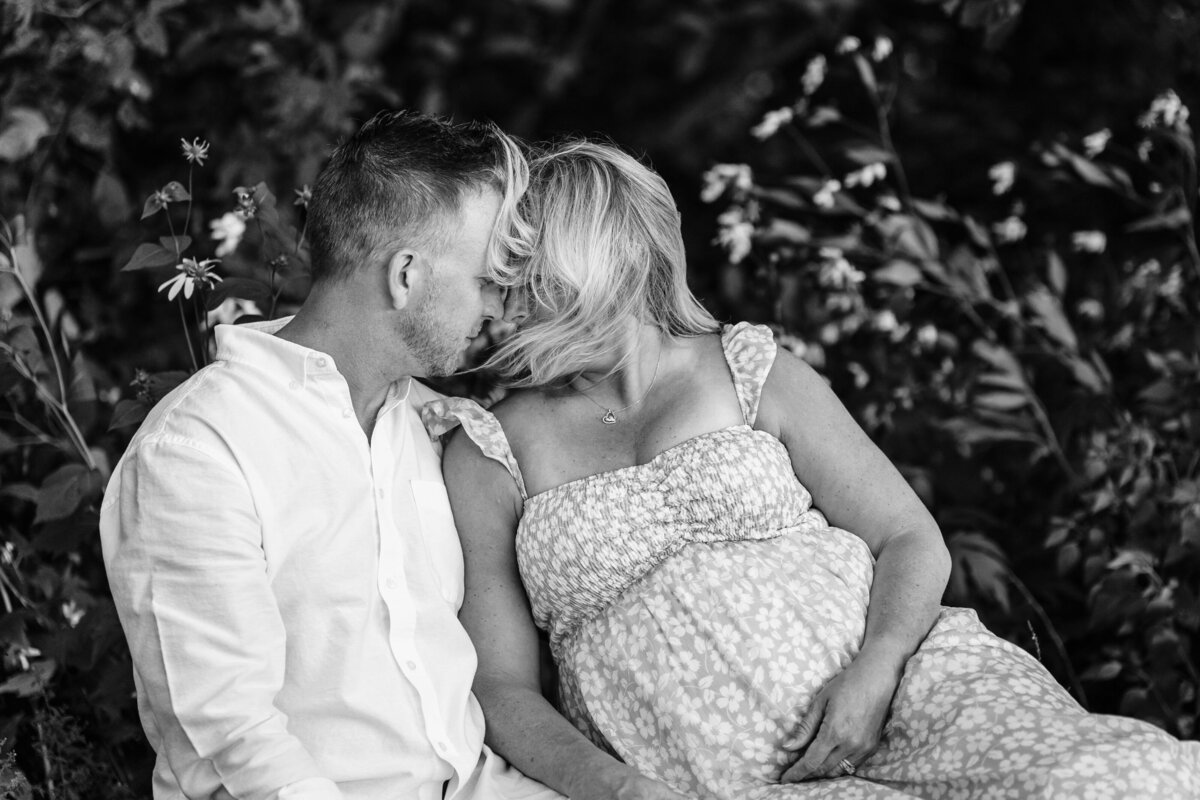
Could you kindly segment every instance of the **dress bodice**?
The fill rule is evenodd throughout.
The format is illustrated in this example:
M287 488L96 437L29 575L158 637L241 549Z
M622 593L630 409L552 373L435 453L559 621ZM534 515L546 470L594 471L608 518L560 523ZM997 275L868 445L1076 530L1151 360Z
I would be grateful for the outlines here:
M460 422L485 455L502 463L514 478L525 502L516 540L518 563L537 625L548 631L555 650L578 628L608 607L622 592L688 544L769 539L796 528L827 526L824 516L812 508L812 497L796 478L786 448L771 434L753 427L762 388L774 357L774 338L769 329L744 323L724 329L721 341L743 417L743 423L694 436L658 454L647 462L590 475L527 497L519 467L497 419L472 401L449 398L427 405L426 420L432 432L441 432Z

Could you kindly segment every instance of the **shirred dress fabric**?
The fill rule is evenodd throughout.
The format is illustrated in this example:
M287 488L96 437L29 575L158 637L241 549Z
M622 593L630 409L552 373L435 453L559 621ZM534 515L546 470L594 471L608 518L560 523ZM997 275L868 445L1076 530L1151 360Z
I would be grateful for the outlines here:
M1149 798L1168 800L1200 797L1200 743L1177 741L1146 722L1086 713L1028 653L986 631L970 609L946 608L906 668L892 705L881 747L851 776L798 784L777 782L793 756L780 747L818 690L852 661L862 642L875 560L861 538L829 525L793 472L787 449L770 434L752 427L776 346L769 328L742 323L725 329L722 339L745 423L688 439L644 463L575 480L530 497L496 417L470 401L446 398L427 405L422 416L435 436L460 423L485 455L504 464L516 481L525 505L516 536L517 559L536 623L548 633L560 674L562 712L595 743L687 796L711 799L824 798L883 800L890 798Z

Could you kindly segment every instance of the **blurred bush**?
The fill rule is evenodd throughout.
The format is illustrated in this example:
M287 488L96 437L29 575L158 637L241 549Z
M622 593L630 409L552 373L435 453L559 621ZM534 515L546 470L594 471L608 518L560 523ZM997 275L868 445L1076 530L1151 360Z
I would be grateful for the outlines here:
M991 625L1036 651L1087 706L1142 717L1184 737L1196 734L1197 632L1200 626L1200 258L1195 235L1196 153L1186 105L1168 88L1139 115L1080 137L1058 135L1001 158L977 179L979 195L959 201L915 195L892 139L889 109L901 87L892 40L849 38L808 62L796 100L766 114L751 133L776 156L761 170L745 164L718 164L707 172L703 198L721 205L717 240L729 254L720 282L730 302L776 324L783 344L823 373L936 513L955 562L948 600L981 607Z
M683 213L694 287L720 315L774 323L784 343L821 369L938 515L956 560L949 600L978 606L994 628L1031 649L1092 709L1134 714L1195 737L1200 491L1195 153L1186 107L1200 81L1198 2L1095 2L1085 16L1065 0L1023 6L1019 0L620 2L616 0L310 0L0 0L0 529L0 798L148 798L151 755L137 719L128 655L108 593L95 529L104 481L148 407L208 358L213 323L289 312L307 293L304 202L329 146L382 106L486 118L535 141L561 132L602 133L648 156L674 187ZM491 385L478 379L454 388L485 396Z

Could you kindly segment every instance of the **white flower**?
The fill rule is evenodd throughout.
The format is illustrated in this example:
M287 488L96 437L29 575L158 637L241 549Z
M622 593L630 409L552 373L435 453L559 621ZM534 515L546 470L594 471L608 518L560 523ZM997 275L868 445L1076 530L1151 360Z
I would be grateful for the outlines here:
M214 266L219 263L219 259L205 259L198 262L193 258L185 258L176 267L179 273L159 286L157 291L161 292L169 287L168 300L174 300L181 291L186 299L190 299L197 285L208 288L223 279L211 272Z
M847 368L851 375L856 389L862 389L869 383L870 377L866 370L859 364L855 362L848 362Z
M861 42L857 37L851 36L846 36L837 46L835 51L839 54L846 54L858 51L861 46Z
M713 166L703 176L704 186L701 192L701 199L705 202L712 202L722 195L731 185L736 192L746 192L752 187L752 174L749 166L745 164L733 164L721 163Z
M208 151L211 145L206 141L196 138L190 143L185 139L181 139L181 146L183 154L187 161L191 163L195 163L203 166L205 160L208 156Z
M1179 266L1175 265L1168 274L1167 278L1162 282L1157 291L1158 295L1167 299L1173 299L1179 296L1183 288L1183 277Z
M718 218L719 229L716 241L727 250L730 262L736 264L743 260L751 251L754 225L746 219L743 210L737 207L732 207L721 214Z
M993 182L992 190L994 195L998 196L1007 193L1012 187L1014 183L1016 171L1015 164L1010 161L1004 161L993 165L988 172L989 177Z
M1187 122L1190 112L1174 91L1169 89L1154 99L1149 110L1143 113L1138 120L1139 126L1149 129L1161 122L1164 126L1172 128L1182 128Z
M841 113L835 108L831 106L818 106L810 113L805 117L804 121L807 126L812 128L821 127L832 122L836 122L842 118Z
M1098 301L1090 297L1079 302L1076 306L1076 312L1082 318L1097 321L1103 320L1104 315L1104 309L1102 304Z
M1001 243L1013 243L1022 240L1025 236L1027 232L1027 228L1024 222L1018 216L1010 216L1000 222L993 225L992 230L994 234Z
M1083 144L1087 155L1093 158L1103 152L1111 138L1112 134L1108 127L1086 136L1083 140Z
M854 288L866 278L862 272L853 267L839 248L821 248L820 255L824 260L818 276L818 282L824 287L842 290Z
M882 61L892 54L893 50L893 43L889 38L880 36L876 38L871 56L876 62Z
M13 653L20 665L22 670L26 671L30 669L30 664L29 659L38 657L42 655L41 651L37 648L18 645L13 646Z
M841 332L838 326L833 323L826 323L819 332L818 335L822 343L828 346L836 344L840 337Z
M846 176L844 183L848 187L859 185L866 187L871 185L877 180L881 180L887 175L887 170L886 165L882 162L877 162L868 165Z
M890 332L896 329L898 325L898 321L894 313L890 309L886 309L876 314L873 320L873 325L875 329L884 332Z
M221 217L210 222L211 238L222 242L215 251L218 257L223 257L235 251L239 245L246 229L246 222L237 212L227 212Z
M1102 253L1106 248L1107 241L1106 236L1102 231L1078 231L1073 233L1072 238L1072 242L1074 250L1083 252L1098 253Z
M938 340L938 329L932 324L927 323L917 330L916 337L918 344L924 348L931 348L937 344Z
M836 180L827 180L817 192L813 195L813 201L819 208L832 208L834 204L834 194L841 189L841 183Z
M760 140L764 140L772 136L785 124L791 121L794 116L793 107L786 106L775 110L767 112L762 119L751 131L751 135Z
M876 201L879 206L889 211L896 212L900 212L903 207L896 196L888 194L877 197Z
M827 60L824 55L818 55L809 61L801 80L804 94L809 95L813 94L820 86L824 82L827 72Z
M70 628L75 628L86 614L86 610L79 607L73 599L61 605L61 611Z

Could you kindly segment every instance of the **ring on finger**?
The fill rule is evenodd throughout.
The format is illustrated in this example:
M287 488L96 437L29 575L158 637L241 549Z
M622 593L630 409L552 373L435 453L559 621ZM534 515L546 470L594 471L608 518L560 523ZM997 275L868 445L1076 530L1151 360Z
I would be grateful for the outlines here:
M838 765L845 774L852 775L856 773L857 766L848 760L843 758L838 763Z

